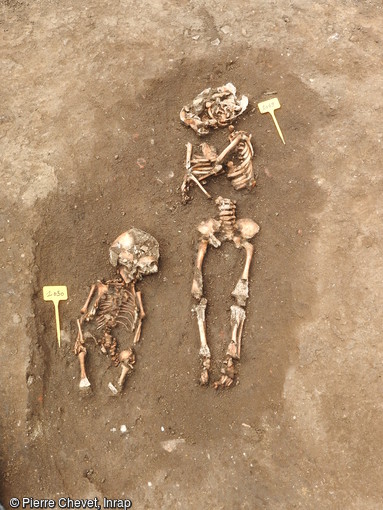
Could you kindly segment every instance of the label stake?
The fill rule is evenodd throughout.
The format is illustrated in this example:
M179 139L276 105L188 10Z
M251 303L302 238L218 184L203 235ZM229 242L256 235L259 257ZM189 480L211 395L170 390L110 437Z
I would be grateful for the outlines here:
M285 141L281 130L274 113L275 110L281 107L278 98L275 98L259 103L258 104L259 111L263 114L264 113L270 113L279 134L284 144L285 144Z
M67 288L66 286L43 286L43 297L45 301L53 301L55 309L56 328L58 344L60 348L61 345L61 338L60 325L59 312L58 307L59 301L68 299Z

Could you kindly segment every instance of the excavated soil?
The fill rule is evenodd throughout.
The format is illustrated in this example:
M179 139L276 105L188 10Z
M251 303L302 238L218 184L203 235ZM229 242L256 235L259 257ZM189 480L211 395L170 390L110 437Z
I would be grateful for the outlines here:
M160 509L380 510L382 506L382 334L383 267L382 258L383 179L381 174L383 81L381 74L383 9L381 2L282 0L223 4L214 0L144 2L91 0L81 5L71 0L5 1L0 4L2 97L0 116L1 163L0 210L0 305L1 309L0 376L0 501L8 510L17 498L47 499L72 498L130 498L135 509ZM202 141L179 121L179 111L204 88L220 86L230 81L250 99L250 106L234 125L253 134L257 186L237 193L223 174L205 183L210 194L236 199L238 217L250 217L260 225L250 277L250 295L235 386L224 391L200 386L199 335L190 292L198 241L197 224L217 214L215 205L192 186L190 204L182 205L180 189L185 169L185 143ZM114 277L108 251L115 237L133 227L143 229L158 239L161 255L158 273L139 282L146 313L136 364L120 396L112 397L107 383L116 381L120 373L94 344L88 342L87 371L93 389L89 395L79 392L79 363L73 351L77 317L94 281ZM204 267L208 339L212 354L212 382L217 379L230 337L231 293L243 269L245 253L227 242L219 249L209 248ZM68 300L60 303L62 346L57 345L53 305L42 300L42 286L67 285ZM283 145L269 115L260 115L256 103L277 96L282 106L276 114L287 143ZM205 140L221 149L227 144L227 129L212 132ZM122 349L130 346L134 336L122 329L115 331Z
M75 495L81 477L86 476L97 490L117 498L123 482L125 495L154 479L160 470L165 481L185 485L194 486L207 476L210 463L239 457L235 478L247 480L241 491L241 500L251 501L250 482L257 459L244 457L234 442L250 429L259 441L263 433L260 418L265 410L279 411L285 372L298 352L293 333L315 297L310 287L301 292L299 282L307 283L306 252L317 227L312 215L326 199L313 182L313 170L304 143L308 135L305 120L321 125L332 113L283 66L276 55L247 52L240 58L232 58L236 53L226 55L221 66L208 61L185 62L168 75L148 83L147 90L133 105L119 101L97 124L99 140L71 193L58 193L38 205L43 221L37 234L34 345L29 376L40 380L30 392L31 434L41 431L36 440L36 451L59 452L40 474L45 483L52 483L51 473L61 472L63 487ZM238 216L254 218L262 228L255 240L256 253L251 271L250 291L241 362L238 366L238 384L230 390L217 391L199 386L198 329L191 315L192 301L190 290L197 239L196 227L199 221L217 215L214 203L192 187L193 201L182 206L179 190L183 175L186 142L200 143L196 134L179 123L179 109L208 84L216 85L232 80L251 99L249 110L235 125L253 134L256 154L257 189L236 193L223 175L206 184L213 197L220 195L236 199ZM87 364L93 395L84 398L78 389L79 365L72 351L76 332L76 319L93 281L114 276L108 260L108 246L120 233L134 226L148 231L158 239L161 251L160 272L140 282L147 317L137 355L137 363L121 397L111 398L107 383L117 379L119 372L93 344L89 346ZM213 380L219 378L219 368L230 338L230 295L244 265L244 253L227 242L219 250L209 249L204 270L206 283L208 338L213 358ZM70 299L61 305L62 325L65 332L62 349L57 349L52 307L41 300L39 290L46 284L67 284ZM102 127L118 116L129 119L130 135L112 162L106 160ZM285 147L279 139L270 118L260 116L255 103L268 99L272 82L284 107L276 113L289 142ZM161 446L161 441L177 438L186 440L178 449L189 452L181 464L179 451L169 454ZM218 131L207 140L222 149L227 143L227 131ZM133 339L124 330L118 332L121 347L129 346ZM305 101L297 109L292 98L283 92L290 89ZM64 467L70 458L74 462L69 479ZM252 61L258 72L249 74L247 62ZM176 501L177 493L167 495L169 504ZM122 425L127 425L128 433L119 434ZM285 83L281 89L281 72Z

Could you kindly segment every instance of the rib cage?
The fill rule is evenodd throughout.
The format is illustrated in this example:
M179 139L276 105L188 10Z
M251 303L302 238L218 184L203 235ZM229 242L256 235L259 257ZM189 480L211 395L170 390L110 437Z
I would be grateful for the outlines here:
M254 155L254 151L251 142L251 134L249 135L243 132L235 132L230 135L230 140L234 139L233 135L241 134L241 139L236 147L236 151L240 164L235 166L233 162L229 162L227 166L229 167L227 177L232 180L232 184L235 189L238 190L245 188L253 188L256 183L253 170L252 159Z
M138 315L134 292L122 285L121 282L112 282L114 281L108 283L108 292L103 295L100 300L96 321L98 326L97 329L101 329L103 327L114 327L118 324L121 324L132 331L134 330Z
M186 202L190 200L189 193L188 195L190 185L193 181L209 199L211 195L207 192L201 183L210 177L218 175L227 171L227 176L231 181L233 186L237 191L246 187L250 189L254 187L256 183L253 167L252 160L254 153L250 135L243 131L234 131L231 125L231 132L229 136L229 143L225 149L218 155L213 147L210 146L206 143L202 144L202 154L193 155L193 147L191 143L187 143L186 166L186 172L181 189L183 201ZM232 154L238 163L228 159Z
M96 330L104 330L104 335L98 342L103 352L109 355L116 367L120 362L118 354L119 354L118 344L116 340L113 336L113 329L119 325L121 325L129 331L134 331L138 317L138 311L134 287L128 286L120 280L111 280L106 283L107 290L101 294L94 310L94 316L96 324ZM87 319L91 320L92 316Z

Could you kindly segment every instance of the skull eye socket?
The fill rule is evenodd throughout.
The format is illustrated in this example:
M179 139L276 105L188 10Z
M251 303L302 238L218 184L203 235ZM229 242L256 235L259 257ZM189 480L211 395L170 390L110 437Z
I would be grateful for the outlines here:
M157 270L157 260L155 257L149 256L143 256L145 257L141 257L137 264L140 269L151 272Z

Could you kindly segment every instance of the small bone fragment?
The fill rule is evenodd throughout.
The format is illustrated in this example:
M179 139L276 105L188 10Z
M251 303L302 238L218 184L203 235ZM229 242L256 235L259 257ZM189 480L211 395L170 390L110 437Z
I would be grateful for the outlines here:
M185 443L185 439L181 438L177 439L173 439L161 442L161 445L164 450L170 453L174 451L177 447Z
M111 390L112 394L116 396L119 393L116 387L110 382L108 384L108 388Z

